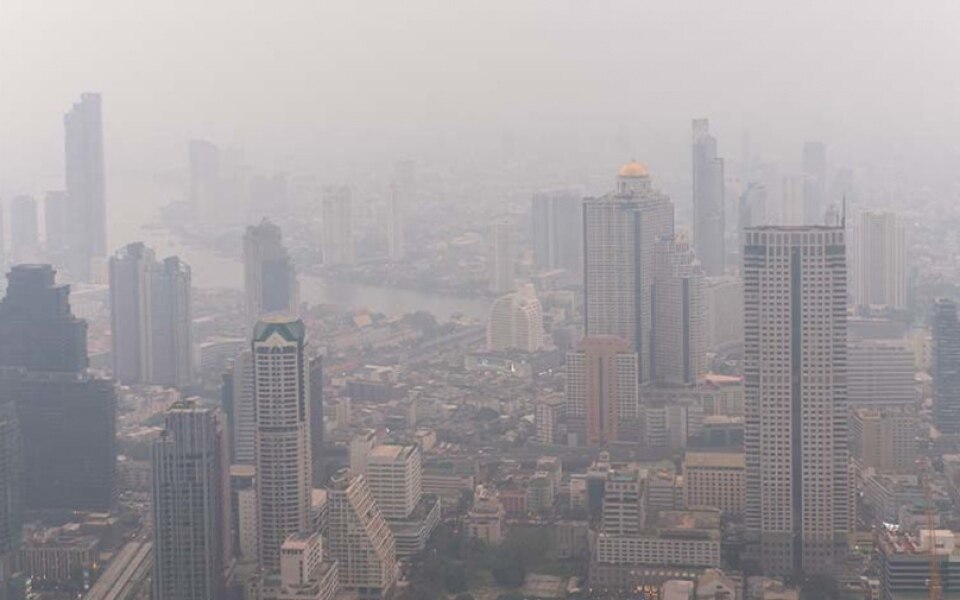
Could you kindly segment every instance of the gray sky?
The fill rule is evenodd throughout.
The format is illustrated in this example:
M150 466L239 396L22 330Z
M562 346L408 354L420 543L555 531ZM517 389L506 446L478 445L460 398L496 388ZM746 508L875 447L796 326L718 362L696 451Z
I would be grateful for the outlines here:
M920 161L922 155L944 156L960 137L960 3L948 1L818 0L657 0L400 0L0 0L0 181L20 183L35 177L59 176L62 160L62 114L82 90L103 92L110 169L177 168L185 161L185 139L198 136L241 147L260 165L306 169L327 159L377 161L399 154L428 157L495 149L505 131L547 145L584 144L627 130L631 152L669 172L684 173L691 117L710 117L724 155L738 156L743 129L749 127L755 147L772 158L799 161L799 145L806 139L824 139L834 159L855 161L868 152Z

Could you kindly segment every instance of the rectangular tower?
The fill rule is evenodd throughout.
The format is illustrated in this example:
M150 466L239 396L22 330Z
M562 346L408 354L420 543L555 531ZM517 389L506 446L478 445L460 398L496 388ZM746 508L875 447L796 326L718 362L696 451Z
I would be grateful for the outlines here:
M89 278L92 258L106 256L106 205L103 134L100 94L84 93L81 98L64 117L66 185L69 202L69 245L74 277L81 280Z
M582 339L577 350L567 353L566 382L566 412L570 426L580 437L579 443L589 445L603 445L619 440L635 442L638 438L638 371L637 356L625 341L615 336L589 336Z
M325 266L354 264L355 254L353 235L352 195L349 187L342 186L325 188L322 193L321 213L322 227L322 234L321 241L323 257L323 262Z
M717 156L717 141L709 132L709 123L707 119L695 119L692 124L693 200L693 239L697 254L701 259L705 273L709 276L723 275L725 256L724 161Z
M958 318L956 302L946 299L938 299L935 304L932 325L933 349L933 363L932 367L933 383L934 422L939 431L946 434L960 434L960 322Z
M857 230L856 277L856 304L864 307L879 306L897 309L906 308L905 269L905 230L902 218L897 213L877 211L863 211L860 216Z

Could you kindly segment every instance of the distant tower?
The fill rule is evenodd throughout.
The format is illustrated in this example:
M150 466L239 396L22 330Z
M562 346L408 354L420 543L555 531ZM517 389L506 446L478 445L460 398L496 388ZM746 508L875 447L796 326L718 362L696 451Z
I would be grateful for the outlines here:
M684 239L663 238L658 242L656 250L656 264L653 289L652 328L652 378L656 383L671 385L695 385L707 371L706 358L706 315L704 293L704 276L699 262Z
M24 494L22 447L22 440L15 406L10 402L0 403L0 585L4 584L9 578L17 561L21 543L23 498Z
M515 224L509 219L498 219L491 224L490 230L488 268L489 268L489 287L492 292L501 294L515 290L515 265L516 239Z
M960 324L958 320L956 303L947 299L939 299L935 302L932 325L933 347L933 383L934 423L943 434L960 435Z
M256 454L259 537L259 561L261 572L266 575L280 571L280 547L289 535L308 531L311 502L310 408L306 329L302 321L297 318L277 316L262 318L255 327L252 342L257 428Z
M252 325L262 316L273 314L299 315L299 289L295 269L284 245L280 228L268 220L264 220L259 225L247 227L243 240L245 303L248 322Z
M724 269L725 251L724 161L717 156L717 141L709 132L709 123L707 119L694 119L693 124L693 185L694 245L703 265L704 273L709 276L721 275Z
M541 269L564 269L575 277L582 277L583 245L583 203L580 195L567 191L536 194L532 201L531 218L534 259Z
M321 206L322 233L321 244L323 256L323 262L324 266L343 265L349 265L355 263L355 254L352 223L352 194L350 188L346 186L328 187L323 190Z
M193 381L192 298L192 279L190 266L176 257L167 257L163 262L156 265L153 271L153 292L151 322L153 330L152 336L153 382L157 384L178 387L185 387Z
M390 187L388 202L388 255L391 261L399 261L404 257L405 251L404 228L404 196L395 184Z
M174 598L185 600L214 600L226 598L226 577L231 554L229 471L226 445L220 420L214 409L202 408L196 401L186 400L175 403L166 414L165 430L154 443L152 457L153 471L154 575L154 598Z
M542 349L544 336L542 308L532 284L524 284L519 291L497 298L491 307L487 326L487 349L493 351L518 350L525 352L535 352Z
M59 264L65 261L65 253L69 245L70 218L69 213L69 200L65 191L52 191L47 193L44 201L45 249L52 260Z
M192 205L204 215L213 214L221 205L222 196L221 163L219 148L212 143L202 140L191 140L188 145L189 188L189 199Z
M602 445L621 440L636 439L638 408L638 357L627 342L615 336L588 336L581 340L578 349L567 354L566 378L566 412L571 429L580 436L579 443L589 445Z
M16 196L12 201L10 209L11 233L11 246L13 260L18 263L35 262L39 251L37 203L31 196Z
M825 146L820 142L808 142L803 145L802 158L802 171L803 225L823 224L827 208L826 193L826 184L827 170Z
M91 259L105 257L107 251L105 178L103 133L100 94L84 93L81 98L64 117L66 185L70 208L69 228L71 267L74 277L81 280L89 279L91 272Z
M311 403L310 418L311 472L311 484L314 489L325 487L325 475L323 467L324 419L324 405L323 386L324 374L322 357L317 356L310 360L309 369L310 403Z
M893 212L865 211L860 214L857 235L856 303L860 306L883 306L896 309L906 308L905 264L905 233L903 219Z
M622 337L639 356L640 382L646 382L650 379L652 316L652 292L656 239L674 234L674 208L669 198L653 189L646 166L634 160L621 167L618 174L617 193L584 200L584 230L585 332L587 336L610 335Z
M377 504L364 476L344 470L334 476L329 493L329 555L338 561L340 585L346 591L362 593L364 598L375 600L390 598L399 575L394 536Z
M798 227L759 227L746 229L743 249L745 422L746 498L746 524L749 536L758 541L763 570L769 574L830 573L845 553L846 537L851 525L847 441L847 354L846 347L847 285L844 233L842 227L804 226Z

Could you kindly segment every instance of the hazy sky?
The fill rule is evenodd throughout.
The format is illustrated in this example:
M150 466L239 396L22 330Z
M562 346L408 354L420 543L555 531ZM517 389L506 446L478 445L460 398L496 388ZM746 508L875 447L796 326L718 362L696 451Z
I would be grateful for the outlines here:
M400 154L427 157L496 147L505 132L560 145L589 143L627 131L631 153L676 172L685 169L690 118L709 116L725 155L738 156L745 127L757 148L773 158L799 160L799 144L806 139L823 139L835 160L855 160L864 152L917 154L953 152L960 129L960 2L946 1L607 0L0 0L0 181L20 183L35 177L58 177L62 168L62 114L83 90L103 93L110 169L177 168L184 162L185 139L198 136L241 147L261 165L306 169L329 158L372 162Z

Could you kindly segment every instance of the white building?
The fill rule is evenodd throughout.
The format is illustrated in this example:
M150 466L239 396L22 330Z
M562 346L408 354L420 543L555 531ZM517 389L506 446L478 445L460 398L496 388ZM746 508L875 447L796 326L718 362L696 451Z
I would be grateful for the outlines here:
M536 438L538 443L547 445L551 445L560 442L558 427L559 421L564 409L564 397L555 394L539 398L535 403L535 416Z
M676 385L695 385L706 372L706 324L703 269L687 242L681 238L664 238L657 242L655 253L655 270L652 295L652 347L651 362L652 378L657 384ZM719 256L714 267L722 271L723 259Z
M882 406L893 405L897 406L918 402L920 394L916 378L915 356L907 340L884 340L860 339L849 341L847 345L847 400L849 406Z
M863 211L860 216L856 233L856 304L863 307L878 306L900 309L906 307L905 262L905 230L902 217L893 212L873 211Z
M398 519L405 519L411 515L422 497L422 467L419 447L412 445L407 446L397 445L380 445L371 450L367 456L367 464L366 479L381 512L387 520Z
M491 307L487 327L487 349L491 351L519 350L525 352L536 352L543 347L544 332L542 307L532 284L524 284L519 290L496 299Z
M233 404L231 414L231 444L234 464L256 464L256 434L257 430L254 379L253 354L248 349L238 355L234 361L230 375L232 388L231 395Z
M290 535L281 546L279 577L272 577L265 580L260 596L261 600L334 600L338 590L338 570L336 562L324 562L323 557L323 549L321 535L317 532Z

